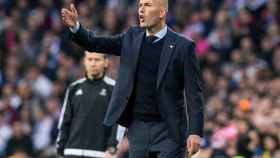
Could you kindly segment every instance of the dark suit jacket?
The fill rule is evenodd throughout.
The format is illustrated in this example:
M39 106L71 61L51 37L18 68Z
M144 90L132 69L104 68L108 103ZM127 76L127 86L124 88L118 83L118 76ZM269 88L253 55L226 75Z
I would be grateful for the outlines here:
M202 86L202 82L198 60L195 54L195 46L194 42L168 29L167 33L161 54L156 88L157 88L159 107L159 111L162 117L167 124L170 137L174 139L179 143L185 143L185 138L190 134L194 134L202 136L203 132L203 107ZM139 27L132 27L126 32L116 36L102 37L96 37L93 33L81 27L77 33L71 35L72 40L87 50L95 52L100 52L120 56L120 64L117 81L104 122L105 125L112 125L116 122L124 126L128 126L130 119L126 109L133 89L137 63L142 41L146 31Z

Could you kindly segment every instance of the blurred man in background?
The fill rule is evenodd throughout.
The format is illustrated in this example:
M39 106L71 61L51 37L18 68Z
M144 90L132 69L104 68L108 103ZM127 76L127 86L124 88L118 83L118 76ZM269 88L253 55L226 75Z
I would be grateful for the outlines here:
M67 90L59 123L59 132L57 140L57 150L58 154L67 158L93 157L100 158L111 158L116 152L116 146L117 142L116 137L116 129L103 126L102 122L104 118L112 92L114 81L106 76L105 75L105 70L108 64L108 61L105 55L94 53L86 52L84 58L84 64L86 71L85 77L72 83Z

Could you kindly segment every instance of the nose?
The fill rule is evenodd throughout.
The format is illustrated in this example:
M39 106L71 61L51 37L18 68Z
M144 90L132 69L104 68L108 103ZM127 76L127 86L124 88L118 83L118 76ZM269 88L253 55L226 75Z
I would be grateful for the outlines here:
M91 64L91 66L96 66L96 62L94 61L92 61Z

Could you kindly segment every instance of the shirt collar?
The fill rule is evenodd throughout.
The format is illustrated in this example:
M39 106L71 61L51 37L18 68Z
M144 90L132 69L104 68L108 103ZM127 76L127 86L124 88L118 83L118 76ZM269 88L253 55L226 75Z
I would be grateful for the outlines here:
M155 34L153 35L156 36L158 39L156 41L160 40L165 37L166 33L167 35L167 29L168 31L167 26L164 27L159 31ZM146 36L149 36L149 34L146 30Z

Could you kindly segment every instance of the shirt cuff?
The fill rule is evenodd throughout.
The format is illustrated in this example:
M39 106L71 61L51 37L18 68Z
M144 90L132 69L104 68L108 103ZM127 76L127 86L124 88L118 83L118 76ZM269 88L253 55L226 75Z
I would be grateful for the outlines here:
M77 33L80 27L80 23L78 21L74 27L69 27L70 31L73 33Z

